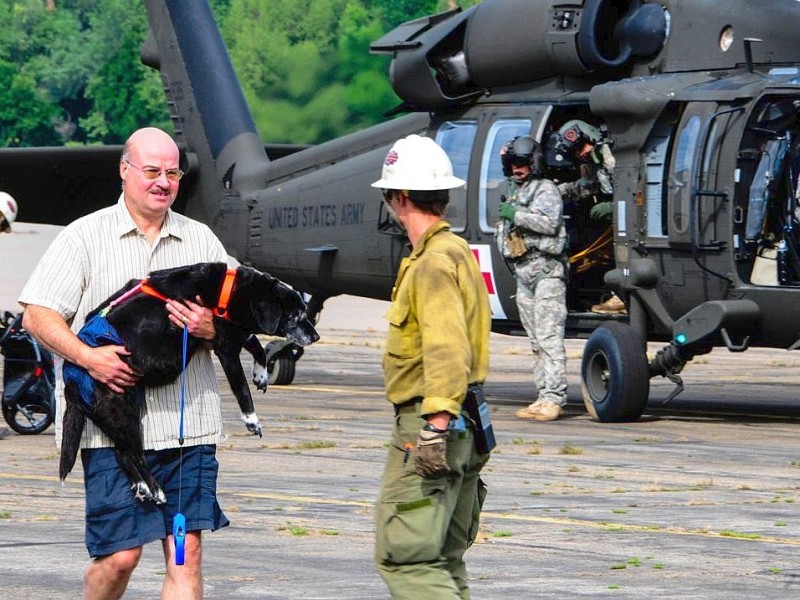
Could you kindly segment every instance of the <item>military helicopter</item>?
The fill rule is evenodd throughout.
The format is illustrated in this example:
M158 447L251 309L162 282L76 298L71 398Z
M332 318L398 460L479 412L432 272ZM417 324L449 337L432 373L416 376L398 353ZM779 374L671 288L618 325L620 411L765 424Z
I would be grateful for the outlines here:
M176 209L209 224L235 258L281 278L309 295L311 308L318 314L327 298L342 294L388 299L398 263L408 248L402 232L393 227L370 183L377 179L388 148L399 138L414 133L433 137L449 154L457 176L467 181L466 189L453 190L447 220L469 242L485 276L497 333L523 334L514 299L515 282L493 242L498 204L506 186L498 150L513 137L526 134L546 144L564 125L577 119L605 133L616 155L613 227L605 231L587 225L581 205L571 211L569 229L573 268L569 283L567 336L587 339L581 366L584 403L594 419L605 422L636 420L645 409L651 377L667 377L676 384L670 398L684 389L680 373L689 361L719 345L738 353L752 346L795 349L800 343L800 311L790 300L800 285L800 259L798 194L800 111L800 6L796 0L730 0L723 5L697 0L487 0L466 10L457 9L407 22L373 43L372 52L391 54L390 80L401 102L380 125L314 147L265 146L259 138L208 4L197 0L147 0L151 35L140 52L144 63L160 71L187 174ZM65 172L98 174L100 157L84 162L65 152L66 168L51 154L52 174L65 181ZM289 344L269 349L281 383L290 383L298 355ZM601 315L586 308L610 290L626 301L627 315ZM91 211L93 199L62 203L77 196L64 192L60 201L63 215ZM0 164L36 163L36 152L0 154ZM666 344L653 357L646 355L647 341ZM554 173L556 178L578 177L567 168ZM118 149L107 172L114 175Z

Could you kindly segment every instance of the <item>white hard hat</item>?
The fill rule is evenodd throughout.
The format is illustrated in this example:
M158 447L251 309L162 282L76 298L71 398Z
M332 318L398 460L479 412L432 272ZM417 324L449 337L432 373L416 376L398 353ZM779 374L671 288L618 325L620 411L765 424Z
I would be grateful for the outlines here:
M11 231L11 226L16 220L18 212L18 205L14 198L8 193L0 191L0 213L4 217L7 224L7 231Z
M445 151L432 139L413 134L399 140L391 147L384 160L381 179L371 184L372 187L388 189L425 191L430 190L444 190L464 186L465 181L454 176L451 162Z

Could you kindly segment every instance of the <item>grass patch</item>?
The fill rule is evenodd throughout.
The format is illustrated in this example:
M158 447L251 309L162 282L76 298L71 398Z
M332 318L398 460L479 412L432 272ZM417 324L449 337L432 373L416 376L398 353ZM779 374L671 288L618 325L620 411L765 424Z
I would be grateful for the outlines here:
M528 441L523 438L516 437L518 438L512 438L512 444L515 445L539 445L541 442L537 440Z
M564 455L579 455L583 454L583 449L577 446L567 445L563 445L559 451L559 454Z
M731 530L722 530L719 535L723 537L728 537L742 539L761 539L762 536L758 534L752 533L739 532Z
M513 533L509 531L505 530L499 530L492 533L492 537L502 538L503 537L512 537Z
M332 441L322 440L316 440L312 441L304 442L297 446L298 449L317 449L334 448L336 447L336 443Z

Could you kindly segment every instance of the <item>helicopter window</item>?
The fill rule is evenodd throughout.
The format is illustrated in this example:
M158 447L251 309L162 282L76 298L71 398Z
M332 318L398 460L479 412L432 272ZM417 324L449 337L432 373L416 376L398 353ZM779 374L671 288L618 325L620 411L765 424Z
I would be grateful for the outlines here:
M665 216L664 196L663 192L664 188L663 183L666 169L667 153L677 117L672 111L667 111L654 128L649 137L646 146L648 150L646 154L647 176L646 198L647 212L647 235L651 238L663 238L667 236Z
M447 153L452 163L454 176L468 181L469 165L477 129L477 121L448 121L441 125L436 136L436 141ZM460 232L464 231L466 227L466 211L467 193L465 187L450 190L450 200L446 214L446 218L452 227L453 231Z
M480 220L481 231L488 233L494 232L495 226L494 222L501 195L507 194L506 179L504 175L500 158L500 149L506 143L517 136L531 134L532 121L528 119L502 119L495 122L488 133L482 159L479 194Z
M674 229L678 233L683 234L687 233L690 220L690 214L692 187L691 176L693 163L700 130L701 120L696 114L687 121L680 135L674 164L673 175L670 187L674 202L675 209L672 216Z

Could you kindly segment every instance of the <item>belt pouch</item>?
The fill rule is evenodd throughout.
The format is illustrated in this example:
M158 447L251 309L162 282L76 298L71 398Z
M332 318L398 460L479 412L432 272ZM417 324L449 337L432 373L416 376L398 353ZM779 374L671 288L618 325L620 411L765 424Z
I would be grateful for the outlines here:
M471 384L468 389L464 403L464 408L475 425L474 438L477 451L482 454L487 454L496 446L496 442L490 417L488 404L481 384Z

